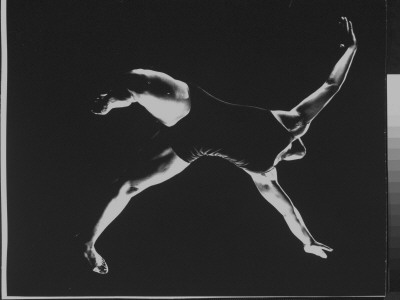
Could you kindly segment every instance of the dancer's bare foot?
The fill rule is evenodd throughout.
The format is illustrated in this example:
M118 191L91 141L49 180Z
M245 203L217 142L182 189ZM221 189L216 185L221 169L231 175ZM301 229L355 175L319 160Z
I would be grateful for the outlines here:
M101 274L107 274L108 272L108 267L105 261L97 252L94 247L86 247L86 249L84 252L84 256L88 261L94 272Z

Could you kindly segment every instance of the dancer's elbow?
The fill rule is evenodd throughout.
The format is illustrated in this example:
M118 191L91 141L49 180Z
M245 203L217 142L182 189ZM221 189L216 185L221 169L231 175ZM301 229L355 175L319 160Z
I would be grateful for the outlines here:
M341 83L337 81L337 80L333 78L329 78L325 83L324 85L325 89L326 89L333 94L337 93L340 89L341 85Z

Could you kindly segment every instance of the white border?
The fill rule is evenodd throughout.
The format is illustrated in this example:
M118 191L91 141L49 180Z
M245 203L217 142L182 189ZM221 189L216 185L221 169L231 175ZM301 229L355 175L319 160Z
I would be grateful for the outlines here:
M7 186L6 181L7 177L6 173L6 135L7 113L7 79L8 64L7 43L6 10L6 0L1 0L1 39L2 47L1 52L2 56L1 85L1 108L0 106L1 114L1 208L2 230L2 258L1 271L2 281L1 285L2 289L2 297L3 299L7 298L7 260L8 238L8 222L7 199Z
M331 298L371 298L382 297L385 295L374 295L372 296L186 296L171 296L167 297L147 296L109 296L105 297L93 296L59 297L32 297L26 296L27 297L14 296L7 296L2 299L73 299L77 298L82 299L210 299L208 298L217 299L233 299L240 298L250 299L269 298L278 299L283 298L287 299L296 298L312 298L316 299Z

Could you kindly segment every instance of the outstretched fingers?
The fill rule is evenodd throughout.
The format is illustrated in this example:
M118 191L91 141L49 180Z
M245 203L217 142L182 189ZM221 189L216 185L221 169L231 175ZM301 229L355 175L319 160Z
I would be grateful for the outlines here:
M351 21L348 21L349 27L349 31L352 32L353 32L353 26Z
M354 33L353 26L352 22L347 19L349 18L342 16L339 22L343 28L344 36L344 43L341 44L340 47L351 46L355 46L357 43L356 37Z
M317 255L321 257L322 258L326 259L327 258L327 254L322 250L320 248Z
M351 36L353 44L355 45L357 44L357 40L353 29L353 25L351 21L349 21L350 31Z
M334 250L328 246L327 246L323 244L320 245L322 249L326 251L331 252Z
M342 21L347 33L349 33L349 28L350 30L349 26L349 22L347 18L348 17L341 17Z
M316 244L306 245L305 244L304 249L306 253L310 253L325 259L327 258L327 253L326 255L325 251L330 252L334 251L333 250L333 249L323 244L319 243L314 243Z
M312 253L320 257L325 259L327 258L327 254L324 251L322 247L315 247L313 252L312 250Z

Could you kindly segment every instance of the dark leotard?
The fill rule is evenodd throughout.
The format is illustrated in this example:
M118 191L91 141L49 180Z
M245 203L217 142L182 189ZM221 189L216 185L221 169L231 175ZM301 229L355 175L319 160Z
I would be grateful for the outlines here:
M265 172L272 167L277 156L293 140L292 136L276 119L269 110L254 107L231 104L221 101L197 86L189 85L191 104L191 109L188 115L182 119L175 125L169 129L172 139L172 147L178 156L189 163L203 156L216 156L226 159L241 168L255 172Z

